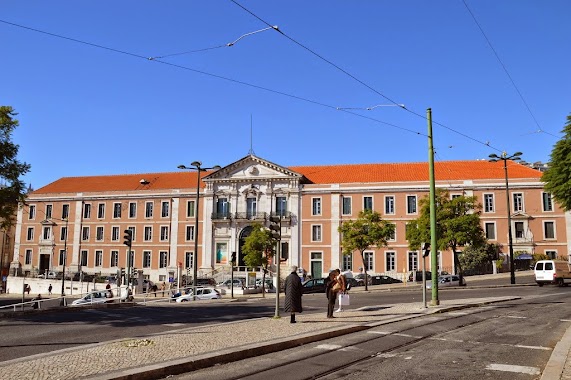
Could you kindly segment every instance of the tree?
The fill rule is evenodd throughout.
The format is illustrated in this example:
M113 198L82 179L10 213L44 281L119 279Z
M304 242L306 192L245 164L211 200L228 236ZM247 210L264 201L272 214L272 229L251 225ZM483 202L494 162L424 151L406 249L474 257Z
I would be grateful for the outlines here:
M242 251L244 254L244 262L248 267L252 268L261 266L263 269L263 276L262 287L263 297L265 297L265 276L267 272L269 264L274 256L277 240L272 236L271 231L259 223L252 223L252 230L249 236L247 236L242 247Z
M480 272L483 270L489 269L489 264L498 258L498 253L501 248L501 244L486 243L483 245L473 245L466 247L460 256L459 260L464 271Z
M443 189L437 189L436 196L437 248L432 247L433 252L439 251L452 250L458 275L462 277L462 267L458 258L458 247L469 245L479 246L484 244L486 240L480 221L481 205L477 202L477 198L473 196L461 196L451 199L448 192ZM410 249L419 250L421 242L430 242L430 200L428 196L420 200L421 215L407 225L406 234Z
M358 214L358 219L346 221L337 229L342 235L342 246L345 255L355 251L359 251L362 259L365 277L365 290L368 290L368 282L367 267L364 256L364 251L372 247L379 247L386 246L389 238L394 235L395 229L394 224L384 220L378 212L370 210L363 210Z
M0 187L0 228L9 228L13 223L13 219L19 202L24 202L26 197L26 188L24 182L19 178L30 170L29 164L18 161L17 157L19 146L13 143L11 139L12 133L19 124L18 120L13 118L18 114L9 106L0 106L0 177L3 183Z
M562 132L564 134L563 138L556 143L553 148L550 157L548 168L542 175L541 181L545 183L544 187L547 192L551 193L555 201L566 211L571 211L571 120L571 115L568 115L566 124Z

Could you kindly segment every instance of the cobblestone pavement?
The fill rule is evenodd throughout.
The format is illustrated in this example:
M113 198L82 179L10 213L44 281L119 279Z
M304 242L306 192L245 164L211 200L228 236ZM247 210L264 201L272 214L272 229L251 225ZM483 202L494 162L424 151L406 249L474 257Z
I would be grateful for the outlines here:
M216 360L224 361L239 360L250 354L253 347L277 350L287 348L284 344L298 344L344 334L367 328L366 326L398 319L412 318L426 314L438 312L445 309L505 301L518 297L497 297L443 301L441 305L425 309L422 303L398 304L344 311L336 314L336 318L328 319L320 314L299 314L296 318L299 323L293 324L289 323L289 316L282 318L260 318L243 321L174 330L169 332L128 339L124 339L66 349L17 359L0 363L0 379L75 379L79 378L110 379L144 378L145 374L160 374L160 368L171 368L184 365L188 368L188 363L202 360L202 366L212 365Z

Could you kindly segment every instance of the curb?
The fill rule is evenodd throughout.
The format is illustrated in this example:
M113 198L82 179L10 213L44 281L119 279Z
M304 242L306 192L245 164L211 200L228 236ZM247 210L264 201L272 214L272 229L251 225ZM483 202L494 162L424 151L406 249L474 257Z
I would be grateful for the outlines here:
M548 362L545 367L540 380L548 380L561 379L565 364L567 360L569 352L571 348L571 326L567 328L567 329L560 341L556 345L552 353Z

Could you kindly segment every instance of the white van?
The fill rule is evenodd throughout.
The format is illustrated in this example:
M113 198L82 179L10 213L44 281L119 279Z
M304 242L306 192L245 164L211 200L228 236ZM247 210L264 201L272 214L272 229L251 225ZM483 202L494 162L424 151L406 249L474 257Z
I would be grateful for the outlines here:
M535 268L534 270L536 283L540 286L547 284L556 284L559 286L567 286L571 281L571 274L569 262L558 260L540 260L535 264Z

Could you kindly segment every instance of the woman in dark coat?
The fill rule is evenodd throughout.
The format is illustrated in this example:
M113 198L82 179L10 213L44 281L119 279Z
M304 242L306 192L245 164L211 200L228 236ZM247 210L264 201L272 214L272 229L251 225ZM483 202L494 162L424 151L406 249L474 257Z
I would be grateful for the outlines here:
M301 280L297 273L297 268L298 267L294 266L291 268L292 272L286 277L285 284L285 301L284 308L285 312L290 312L291 316L290 323L296 323L295 318L295 313L302 313L302 285Z

